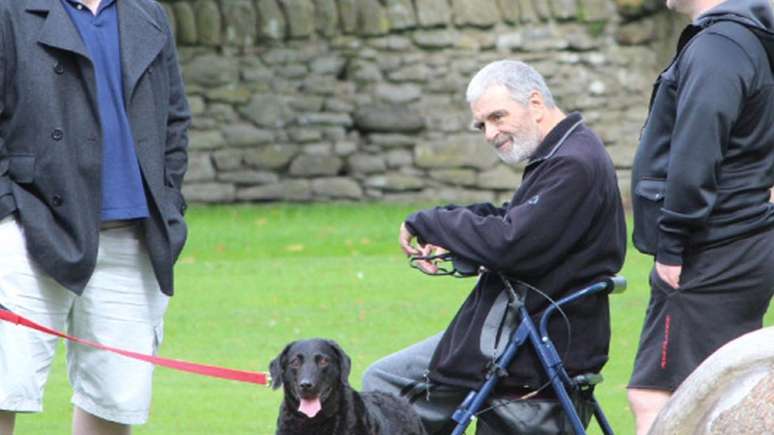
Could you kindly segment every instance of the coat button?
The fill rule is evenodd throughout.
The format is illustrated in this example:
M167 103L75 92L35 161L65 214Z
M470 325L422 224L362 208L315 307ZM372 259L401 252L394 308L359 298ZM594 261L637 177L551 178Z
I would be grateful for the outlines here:
M51 137L53 140L58 141L62 140L62 139L64 135L63 131L60 129L54 129L51 133Z
M60 74L60 75L64 73L64 68L62 64L60 63L56 63L55 67L54 65L54 70L56 74Z
M63 203L63 199L60 195L56 194L52 196L52 204L56 207L58 207L62 205Z

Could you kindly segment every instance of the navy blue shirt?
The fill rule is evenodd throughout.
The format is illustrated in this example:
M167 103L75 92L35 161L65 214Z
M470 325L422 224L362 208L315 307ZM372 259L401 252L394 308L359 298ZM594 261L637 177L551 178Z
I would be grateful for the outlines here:
M96 15L78 0L62 0L64 5L81 36L94 67L96 82L99 112L103 136L102 165L102 204L101 217L103 221L147 218L149 214L147 203L131 130L126 110L121 63L117 8L114 0L102 0Z

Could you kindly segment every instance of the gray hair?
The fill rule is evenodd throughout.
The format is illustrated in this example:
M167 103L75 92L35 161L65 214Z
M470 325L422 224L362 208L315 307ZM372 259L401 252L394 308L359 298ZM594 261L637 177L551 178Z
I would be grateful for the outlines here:
M506 87L514 100L524 105L528 103L529 96L533 91L537 91L542 95L545 105L550 108L555 107L555 103L552 95L541 74L524 62L511 60L500 60L488 64L476 73L469 83L466 93L466 98L469 104L476 101L492 86L500 85Z

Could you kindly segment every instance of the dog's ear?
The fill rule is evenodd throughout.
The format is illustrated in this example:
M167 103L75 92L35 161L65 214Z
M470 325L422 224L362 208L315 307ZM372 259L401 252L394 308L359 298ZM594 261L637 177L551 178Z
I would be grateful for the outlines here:
M350 374L351 368L351 359L335 341L331 340L327 340L327 342L335 352L337 354L337 358L339 362L340 379L342 384L349 385L348 380Z
M290 348L295 342L289 343L277 357L271 361L269 367L271 379L271 388L276 390L278 388L282 385L282 377L284 369L286 362L287 354Z

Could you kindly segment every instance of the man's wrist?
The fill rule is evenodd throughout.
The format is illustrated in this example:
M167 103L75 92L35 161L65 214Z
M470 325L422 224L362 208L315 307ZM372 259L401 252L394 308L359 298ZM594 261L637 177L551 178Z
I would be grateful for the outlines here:
M683 263L683 250L684 252L683 240L674 236L673 234L661 231L655 257L656 261L664 265L675 266L681 266Z
M682 256L659 251L656 256L656 262L657 262L663 265L670 266L682 266Z

